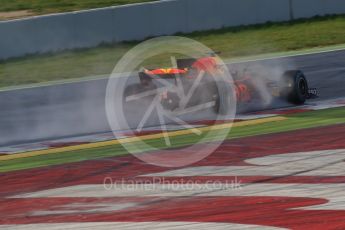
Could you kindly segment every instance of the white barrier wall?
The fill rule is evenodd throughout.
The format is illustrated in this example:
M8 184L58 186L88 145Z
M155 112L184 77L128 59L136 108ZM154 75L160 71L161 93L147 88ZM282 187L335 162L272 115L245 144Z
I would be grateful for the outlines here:
M214 29L233 26L264 23L268 21L285 21L290 20L292 15L295 19L320 15L345 13L345 0L339 0L167 0L157 2L107 8L69 13L50 15L18 20L0 22L0 59L22 56L28 54L51 52L67 49L97 46L102 43L140 40L152 36L169 35L181 32L185 33L194 31Z

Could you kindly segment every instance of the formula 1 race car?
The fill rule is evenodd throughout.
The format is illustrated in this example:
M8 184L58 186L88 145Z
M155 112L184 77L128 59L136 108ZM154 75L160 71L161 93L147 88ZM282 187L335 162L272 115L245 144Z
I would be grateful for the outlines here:
M125 101L128 102L139 98L159 95L159 102L164 109L171 111L177 111L182 108L191 108L203 104L212 105L217 114L226 115L235 102L237 104L249 103L256 100L260 100L261 94L259 94L255 80L256 76L252 76L246 71L231 71L232 81L222 79L217 82L216 76L220 73L224 72L224 66L220 65L216 58L211 56L195 59L181 59L177 60L177 68L145 69L139 73L140 83L129 85L125 90ZM297 105L304 104L306 100L317 97L317 90L308 87L308 82L302 71L298 70L290 70L284 72L278 80L264 80L264 84L267 92L273 97L282 98L288 102ZM167 86L167 81L172 81L174 86L180 86L180 90L172 89L175 87L166 87L163 91L161 86Z

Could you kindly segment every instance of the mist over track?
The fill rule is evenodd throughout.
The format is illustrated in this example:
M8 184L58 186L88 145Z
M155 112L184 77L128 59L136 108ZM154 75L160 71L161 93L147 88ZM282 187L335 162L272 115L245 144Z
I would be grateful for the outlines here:
M27 88L0 92L0 106L1 110L0 117L0 145L3 146L63 137L77 136L111 131L106 118L105 105L105 95L107 79L94 80L39 87ZM345 50L271 59L231 64L230 67L243 68L247 66L256 65L264 66L270 68L276 68L280 66L285 69L300 69L304 71L310 83L310 87L315 87L319 89L320 95L320 100L331 99L345 96ZM288 104L280 101L275 101L271 106L275 108L289 106ZM207 112L198 118L206 118L212 115ZM127 81L133 83L138 80L135 76ZM154 124L154 119L148 123Z

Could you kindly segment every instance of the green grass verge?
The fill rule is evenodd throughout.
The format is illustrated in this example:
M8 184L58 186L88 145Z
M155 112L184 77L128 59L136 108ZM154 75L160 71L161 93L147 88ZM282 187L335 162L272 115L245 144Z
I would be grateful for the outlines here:
M221 57L227 59L276 52L281 52L327 46L339 44L345 44L345 16L338 16L336 17L330 17L316 18L308 20L303 20L287 23L280 23L268 24L257 26L249 26L217 30L204 32L200 32L184 35L201 42L215 51L222 51ZM55 54L48 54L23 57L0 62L0 87L14 86L18 85L38 83L57 80L78 78L97 75L110 74L118 60L131 48L137 44L134 42L111 45L103 45L97 48L83 49L72 51L67 51ZM163 62L157 61L156 66L160 65Z
M7 12L23 10L27 10L31 11L36 14L42 14L73 11L88 9L98 8L110 6L138 3L145 2L156 1L158 0L103 0L99 1L91 0L1 0L0 8L0 12Z
M331 109L301 113L300 114L288 115L288 119L283 121L279 121L256 125L239 127L234 127L228 136L228 139L232 139L259 135L283 132L308 128L339 124L345 124L345 108L334 108L336 109ZM93 149L74 151L56 154L52 154L26 158L4 161L0 161L0 172L6 172L25 169L75 162L81 162L79 161L119 156L126 155L129 153L120 145L115 145L113 146L102 147ZM173 137L171 139L174 148L190 145L200 140L200 137L193 135L186 135ZM148 144L160 148L166 148L163 139L156 139L145 142ZM219 132L215 134L210 140L212 141L217 140ZM143 152L150 150L144 147L140 150Z

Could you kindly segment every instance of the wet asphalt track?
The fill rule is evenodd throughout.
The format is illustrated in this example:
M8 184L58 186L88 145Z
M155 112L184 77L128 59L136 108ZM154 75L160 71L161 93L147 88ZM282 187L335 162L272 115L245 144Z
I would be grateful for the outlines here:
M105 108L105 92L107 79L101 79L76 83L64 84L42 87L0 92L0 146L24 143L47 139L56 139L62 137L84 135L94 133L105 132L110 130L106 117ZM315 87L319 89L320 95L320 99L325 100L345 96L345 50L315 54L273 59L236 64L231 64L237 67L241 67L251 65L259 65L275 69L300 69L304 71L310 83L310 87ZM277 101L271 106L276 107L282 107L289 106L285 102ZM131 114L134 117L139 115Z

